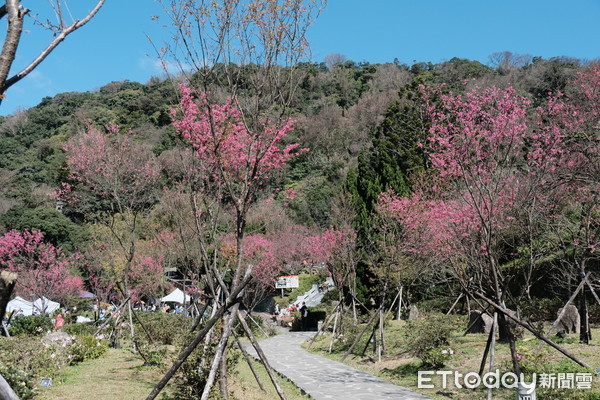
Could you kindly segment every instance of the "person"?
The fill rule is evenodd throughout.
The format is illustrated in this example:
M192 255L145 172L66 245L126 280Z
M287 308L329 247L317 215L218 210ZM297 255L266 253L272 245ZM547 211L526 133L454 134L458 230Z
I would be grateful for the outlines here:
M304 301L302 302L302 306L300 309L301 316L302 328L303 332L308 330L308 319L309 311Z
M55 330L59 330L64 324L64 320L61 314L58 314L58 315L55 322Z
M279 303L278 305L277 303L275 304L274 313L275 315L279 315L280 311Z

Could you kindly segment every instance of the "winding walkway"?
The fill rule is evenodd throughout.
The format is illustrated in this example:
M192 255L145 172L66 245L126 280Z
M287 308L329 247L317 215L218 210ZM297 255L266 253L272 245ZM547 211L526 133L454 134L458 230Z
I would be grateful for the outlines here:
M342 399L347 400L386 400L390 399L407 400L430 400L430 398L401 387L392 384L372 375L362 372L341 363L308 352L299 346L313 336L315 332L291 332L272 337L261 342L261 346L273 368L286 377L316 400ZM254 349L248 348L249 352L255 356Z

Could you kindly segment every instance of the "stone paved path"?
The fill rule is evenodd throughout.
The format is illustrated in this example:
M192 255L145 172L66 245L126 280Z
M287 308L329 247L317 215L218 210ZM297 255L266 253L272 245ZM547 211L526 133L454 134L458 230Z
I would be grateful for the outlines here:
M390 399L407 400L432 400L427 397L411 391L402 387L394 385L379 378L355 369L338 362L310 353L301 348L300 344L313 336L315 332L292 332L275 336L260 342L261 346L273 368L293 382L316 400L332 399L337 400L386 400ZM252 355L256 354L251 347L247 349Z

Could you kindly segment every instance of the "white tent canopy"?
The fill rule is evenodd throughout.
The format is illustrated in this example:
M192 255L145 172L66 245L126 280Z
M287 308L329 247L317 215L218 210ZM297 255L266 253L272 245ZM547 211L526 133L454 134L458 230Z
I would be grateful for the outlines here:
M60 308L60 304L56 302L50 300L45 297L41 297L33 302L33 305L35 309L41 313L42 311L50 315L54 313L54 311Z
M18 313L20 309L23 315L29 316L33 314L33 303L26 300L18 296L13 299L13 300L9 301L6 308L6 312L16 312Z
M59 303L52 301L44 297L38 299L33 302L28 301L18 296L17 296L7 304L6 312L12 312L14 311L18 313L20 309L23 315L27 316L41 314L43 310L47 314L51 314L60 307Z
M176 289L166 296L161 298L161 302L174 302L182 304L185 302L185 303L189 303L190 301L190 296L185 294L180 289L176 288Z

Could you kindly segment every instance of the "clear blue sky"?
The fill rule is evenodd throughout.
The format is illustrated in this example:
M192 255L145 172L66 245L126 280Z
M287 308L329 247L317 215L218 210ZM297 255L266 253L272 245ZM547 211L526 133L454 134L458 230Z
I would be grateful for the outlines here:
M415 61L430 61L436 63L455 57L468 58L486 63L490 54L506 50L516 53L543 57L568 56L586 59L600 59L600 0L508 0L500 1L478 0L431 0L427 1L401 0L329 0L329 4L311 30L309 36L314 61L322 61L324 56L331 53L340 53L355 61L367 61L373 63L392 62L396 57L402 63L411 64ZM149 35L159 45L167 33L151 20L151 16L161 14L161 6L155 0L106 0L106 4L89 24L70 36L29 76L11 88L0 108L0 115L10 114L20 107L30 107L38 104L43 97L70 91L92 91L110 82L127 79L144 83L152 76L163 74L155 61L154 50L145 35ZM30 33L22 39L18 61L25 64L47 40L38 32L40 28L29 26ZM71 0L72 7L78 4L90 9L91 0ZM30 0L28 7L38 7L46 1ZM5 31L6 22L2 21L0 31ZM72 8L73 15L79 11Z

